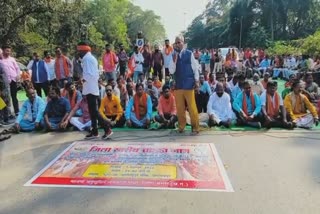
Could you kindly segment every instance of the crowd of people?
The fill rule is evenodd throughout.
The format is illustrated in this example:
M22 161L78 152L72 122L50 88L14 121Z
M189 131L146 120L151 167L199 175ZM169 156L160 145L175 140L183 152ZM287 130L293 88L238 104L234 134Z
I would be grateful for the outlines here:
M162 49L157 45L151 47L147 44L142 47L136 46L129 55L121 44L118 51L114 51L111 45L107 44L101 60L101 67L91 52L91 48L85 43L78 43L76 56L72 60L63 54L60 47L55 48L54 58L49 51L45 51L42 58L39 53L35 53L26 70L21 73L16 61L11 55L11 46L4 46L0 50L0 86L1 98L5 104L1 111L1 124L10 127L1 132L1 140L7 139L14 133L45 130L50 131L65 131L71 128L81 131L88 131L86 139L98 138L98 127L104 130L103 140L111 137L113 128L128 127L150 129L176 129L180 133L184 132L186 125L192 125L191 135L198 135L201 126L206 127L221 126L229 128L233 125L254 127L259 129L277 127L291 129L298 127L309 129L318 124L318 112L317 108L319 96L318 86L313 80L312 72L320 70L320 58L312 58L308 56L268 56L262 49L254 50L238 50L232 47L224 57L220 49L202 50L197 49L193 51L186 49L183 37L177 37L173 45L166 39ZM17 84L22 83L28 99L19 107L17 96ZM279 94L277 78L286 79L285 90ZM12 102L14 113L10 112Z

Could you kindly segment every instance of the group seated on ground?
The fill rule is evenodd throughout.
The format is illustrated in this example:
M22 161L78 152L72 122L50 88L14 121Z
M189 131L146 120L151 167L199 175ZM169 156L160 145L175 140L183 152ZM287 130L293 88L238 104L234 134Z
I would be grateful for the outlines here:
M208 127L220 126L227 128L234 126L249 126L259 129L263 127L268 129L276 127L280 128L291 129L298 127L309 129L318 124L318 113L316 107L319 98L318 87L313 81L312 76L306 72L304 81L297 79L296 75L291 75L282 94L277 92L278 82L269 79L270 75L267 71L262 80L255 74L251 82L246 79L243 73L234 74L228 83L225 76L220 74L211 74L210 84L204 75L200 75L200 87L195 89L195 97L201 126ZM116 81L112 79L105 84L100 82L103 95L99 105L99 125L105 132L104 139L112 134L112 128L120 128L124 127L133 128L171 129L178 127L177 120L177 112L174 88L174 80L169 77L165 78L165 84L160 84L158 78L148 78L146 82L143 75L139 75L137 82L135 84L130 77L125 81L123 77L119 77ZM73 82L66 82L61 90L58 86L51 86L46 101L37 95L36 91L33 87L26 88L27 100L23 103L15 124L10 130L13 133L36 131L42 130L51 131L65 131L71 128L81 131L89 130L91 125L87 100ZM187 113L187 124L191 123Z

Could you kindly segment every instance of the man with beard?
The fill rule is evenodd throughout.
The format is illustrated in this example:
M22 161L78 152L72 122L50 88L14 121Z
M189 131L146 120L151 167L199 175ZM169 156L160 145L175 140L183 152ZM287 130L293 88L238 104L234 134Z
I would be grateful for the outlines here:
M125 117L127 121L127 126L129 127L144 128L149 128L152 117L152 102L151 98L148 94L144 92L144 89L143 84L138 83L136 86L136 93L129 101L126 107L125 116ZM131 110L134 109L134 111Z
M65 128L63 124L67 118L71 110L70 105L67 99L60 97L60 89L56 87L53 87L49 92L49 96L50 100L47 104L46 108L44 112L44 122L43 126L45 127L47 131L53 131L64 130Z
M91 126L92 128L90 132L86 137L86 139L98 138L98 128L97 124L98 116L98 105L99 87L98 83L99 77L98 62L96 58L91 54L91 48L86 43L82 42L78 44L77 49L78 53L82 59L83 71L83 87L82 92L84 96L87 96L88 106L92 125Z
M108 139L113 133L111 127L123 127L125 123L125 119L123 116L123 110L121 105L120 100L117 96L113 95L113 89L111 85L107 85L106 88L106 96L102 99L99 111L100 118L102 119L101 123L104 129L105 133L102 138L103 139Z
M237 121L237 125L241 126L246 125L256 128L260 129L261 127L261 115L260 117L261 109L261 102L260 97L251 90L251 88L250 83L246 81L243 85L243 92L241 92L233 102L233 107L237 115L238 120Z
M177 118L176 113L177 115L176 105L174 96L170 93L170 88L167 86L163 86L162 90L162 94L160 98L159 99L158 110L158 114L155 118L155 119L160 125L157 129L164 128L174 128L175 122L177 122Z
M70 82L66 84L66 93L64 97L65 98L69 101L72 110L74 108L78 102L80 102L82 98L82 95L80 91L76 90L75 84ZM81 110L78 110L75 114L75 116L81 116L82 114Z
M159 47L160 46L156 45L154 46L155 50L152 55L152 66L154 71L153 76L153 77L158 76L160 81L162 82L163 76L162 71L163 63L164 61L163 56L159 49Z
M215 93L214 93L210 96L209 101L207 107L207 112L209 116L209 126L211 127L216 125L221 126L223 126L227 128L230 128L234 114L232 110L229 93L228 95L224 90L224 85L220 82L218 82L216 86Z
M293 128L293 127L292 123L288 123L287 120L286 115L286 111L284 107L283 100L282 98L277 91L277 83L275 82L268 82L267 85L267 89L261 96L262 114L263 112L264 118L264 126L268 128L276 127L285 128Z

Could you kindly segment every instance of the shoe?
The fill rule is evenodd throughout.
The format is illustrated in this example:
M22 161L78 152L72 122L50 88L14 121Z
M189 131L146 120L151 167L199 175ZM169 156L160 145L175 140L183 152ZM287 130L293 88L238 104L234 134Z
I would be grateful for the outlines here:
M112 130L110 128L109 131L105 133L102 137L103 140L109 139L113 134Z
M248 122L248 125L255 128L260 129L262 128L260 127L262 127L260 122Z
M10 126L14 124L14 122L10 121L5 121L1 122L1 125L4 126Z
M193 136L198 136L199 135L199 131L192 131L190 135Z
M86 135L85 139L89 140L90 139L94 139L99 137L99 136L98 132L91 131L88 135Z

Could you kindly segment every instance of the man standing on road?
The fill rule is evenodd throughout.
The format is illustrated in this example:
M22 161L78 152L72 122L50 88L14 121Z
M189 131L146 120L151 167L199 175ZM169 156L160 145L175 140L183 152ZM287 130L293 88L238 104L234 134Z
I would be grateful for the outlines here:
M192 131L192 135L199 135L199 120L197 108L195 99L194 86L199 87L199 79L198 64L192 52L184 48L184 39L181 35L175 38L176 50L178 51L174 54L173 61L172 65L170 69L171 73L175 75L176 84L175 89L175 96L177 109L177 113L179 126L179 133L183 133L186 125L186 103L191 119Z
M90 117L92 124L92 128L90 132L86 137L86 139L92 139L98 137L98 128L97 124L98 116L98 107L99 87L98 83L99 77L98 62L96 58L91 54L91 49L88 44L84 42L80 42L78 45L77 50L79 54L82 59L83 71L83 89L82 91L83 95L87 97L89 111Z
M3 68L8 78L8 81L10 85L10 92L14 109L14 111L16 115L19 113L19 105L17 97L17 91L18 91L17 87L17 83L19 80L20 74L20 70L15 58L11 57L11 47L7 45L6 45L2 47L3 53L3 57L1 61L2 61Z

